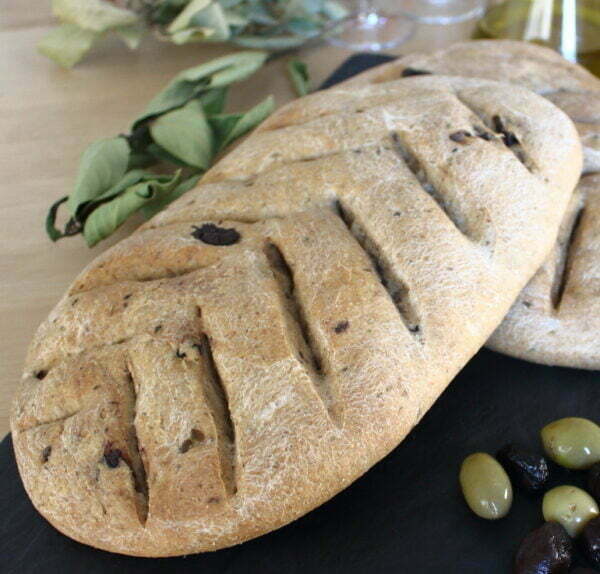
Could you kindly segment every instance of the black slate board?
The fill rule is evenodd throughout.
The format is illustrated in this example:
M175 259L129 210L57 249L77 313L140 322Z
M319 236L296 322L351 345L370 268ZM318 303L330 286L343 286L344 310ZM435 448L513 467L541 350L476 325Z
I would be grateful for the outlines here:
M600 375L596 372L539 366L483 350L474 357L407 439L392 453L349 488L318 509L285 528L239 546L209 554L167 559L140 559L105 553L77 543L58 533L34 510L24 491L15 464L10 436L0 443L0 573L5 574L114 574L118 573L239 574L508 574L515 548L526 533L541 523L541 499L516 493L513 509L508 517L498 522L486 522L469 513L461 497L456 478L462 458L473 451L483 450L492 453L509 440L539 449L538 430L546 423L562 416L582 416L600 420ZM356 55L348 60L332 77L335 82L390 58L381 56ZM554 468L554 481L583 485L585 475Z

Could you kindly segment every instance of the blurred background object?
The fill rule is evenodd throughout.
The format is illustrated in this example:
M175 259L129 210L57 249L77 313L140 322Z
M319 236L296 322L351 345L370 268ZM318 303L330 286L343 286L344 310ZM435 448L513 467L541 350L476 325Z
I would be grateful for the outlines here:
M393 49L409 40L425 26L439 27L471 22L483 15L476 28L475 38L504 38L536 42L558 50L568 60L580 63L600 75L600 0L494 0L485 13L487 0L113 0L52 0L52 10L59 24L38 43L40 51L64 67L71 67L81 60L93 46L106 36L117 36L131 49L137 48L147 32L151 31L162 40L177 45L201 42L207 44L226 43L244 47L274 51L285 51L316 43L324 38L328 43L348 50L373 52Z
M413 17L419 22L424 24L445 25L453 24L466 21L481 16L485 9L487 3L486 0L403 0L402 5L402 9Z
M94 45L108 35L119 37L129 48L136 49L149 31L166 42L178 45L193 43L227 43L248 48L278 51L296 48L321 35L329 24L346 16L348 10L337 0L114 0L52 0L52 11L59 24L37 44L40 51L63 67L70 68L82 59Z
M587 68L595 74L600 76L600 0L506 0L491 6L478 24L474 37L481 38L527 40L556 49L568 60L579 63Z
M448 25L470 21L482 15L487 0L118 0L50 0L56 24L38 43L38 50L61 66L69 69L87 56L90 51L108 37L117 38L133 50L137 49L150 33L164 42L176 45L195 43L212 44L228 44L247 48L281 52L319 43L323 39L336 46L355 51L374 51L391 50L409 40L420 27L431 25Z
M415 25L413 19L398 9L383 8L380 2L373 0L358 0L349 7L349 15L336 22L332 23L325 38L330 44L355 51L374 51L389 50L403 43L412 35Z
M348 15L330 24L325 39L331 44L355 51L374 51L389 50L402 44L410 38L418 25L446 26L475 19L484 13L487 0L402 0L398 2L387 2L383 0L355 0L350 5L346 4Z

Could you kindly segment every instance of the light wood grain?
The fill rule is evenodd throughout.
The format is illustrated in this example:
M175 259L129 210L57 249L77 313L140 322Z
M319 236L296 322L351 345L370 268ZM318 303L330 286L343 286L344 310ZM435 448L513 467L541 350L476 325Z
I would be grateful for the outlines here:
M135 224L129 224L112 238L93 249L88 249L79 237L52 244L45 235L43 221L49 204L70 191L81 151L93 140L122 132L150 98L178 71L230 51L228 47L199 45L176 47L149 38L137 52L131 52L116 40L107 39L81 64L71 71L62 70L35 51L36 42L53 26L48 0L0 0L0 328L0 436L7 432L11 398L19 381L26 348L35 330L81 268L99 253L132 230ZM284 61L275 61L233 94L230 108L246 108L268 94L274 94L279 106L294 97L283 70ZM420 27L411 40L396 51L431 50L468 37L472 23L449 27ZM313 81L318 84L349 55L347 51L327 46L319 46L303 52L300 57L308 63Z

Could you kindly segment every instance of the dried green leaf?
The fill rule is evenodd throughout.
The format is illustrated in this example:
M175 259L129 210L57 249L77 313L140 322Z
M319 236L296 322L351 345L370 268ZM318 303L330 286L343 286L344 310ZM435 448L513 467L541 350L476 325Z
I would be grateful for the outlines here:
M226 103L228 88L218 88L207 91L198 98L202 104L205 114L209 116L222 113Z
M103 0L53 0L53 13L62 21L75 25L79 28L99 33L115 28L132 25L139 21L139 16L131 10L119 7L110 2Z
M290 60L287 65L287 69L290 80L298 96L301 97L309 93L310 93L310 80L307 64L298 60Z
M236 7L240 5L245 1L243 0L220 0L221 5L225 10L230 9Z
M166 113L155 120L150 129L153 140L161 147L176 158L188 165L205 171L210 165L214 152L214 144L212 131L206 119L202 104L199 100L192 100L182 108Z
M263 51L242 51L213 60L195 68L192 68L183 72L183 76L186 80L196 82L200 79L209 78L207 88L218 88L225 87L233 83L239 82L244 80L256 72L265 62L269 54Z
M156 163L156 158L152 154L145 152L131 152L129 160L128 169L146 168Z
M149 12L148 17L151 23L164 26L170 23L187 4L190 0L163 0L158 4L153 6Z
M90 247L111 234L134 212L141 210L146 217L150 217L195 185L201 176L196 173L180 184L180 171L175 176L151 174L135 167L159 160L204 171L210 166L217 148L221 149L253 128L272 112L274 104L271 96L246 113L222 114L229 84L245 79L263 64L267 56L265 52L240 52L182 72L159 96L157 108L171 105L177 100L179 105L145 117L136 123L130 135L97 141L86 149L81 160L74 192L67 198L63 198L51 206L46 221L46 230L52 240L83 232ZM59 206L66 202L72 215L62 232L55 224Z
M142 124L132 131L129 135L125 136L130 146L132 152L140 153L144 152L146 148L152 141L148 124Z
M186 192L193 188L197 184L201 177L201 174L197 174L181 182L170 192L161 194L157 196L142 207L141 212L145 219L149 219L161 211L171 203L177 199Z
M92 201L95 203L105 201L115 196L120 194L133 185L141 181L149 178L153 179L157 178L155 174L149 174L141 169L132 169L124 174L122 178L114 185L98 196Z
M194 14L190 22L192 27L210 31L208 36L211 41L225 41L229 39L230 35L230 31L228 22L222 7L217 2L213 2L204 9Z
M225 87L231 83L241 81L251 75L262 66L266 59L268 54L264 52L252 51L245 51L218 58L196 67L183 71L172 80L167 87L153 98L142 115L134 123L134 129L142 122L153 116L161 114L183 105L199 94L213 88Z
M275 109L275 102L273 96L269 96L261 102L243 114L229 134L224 142L224 146L228 145L264 121Z
M226 114L210 117L209 121L215 132L217 143L217 151L221 150L246 133L258 125L273 112L275 106L273 97L269 96L264 100L245 113L235 114Z
M225 141L236 125L241 118L243 114L239 113L232 114L220 114L212 116L208 119L213 131L216 143L216 148L217 152L221 150L225 147Z
M290 0L285 2L284 7L284 19L287 20L294 18L304 18L308 16L316 16L323 10L323 0Z
M47 214L45 222L45 227L48 237L54 242L61 238L65 236L65 233L56 228L55 224L58 211L59 207L68 200L68 196L65 196L51 205Z
M113 30L119 36L129 49L133 50L138 48L140 44L145 31L145 28L140 23L129 26L120 27Z
M263 3L250 4L248 8L244 13L245 17L252 22L266 26L274 26L279 24L278 20L271 15Z
M84 236L89 247L93 246L110 235L133 214L139 210L146 204L163 194L167 194L175 188L179 182L181 174L179 170L172 178L165 182L154 180L140 182L130 187L121 194L96 208L86 220L83 231Z
M291 33L308 38L314 37L320 33L322 27L316 22L312 20L304 18L293 18L286 23L286 29Z
M73 220L79 224L78 232L80 232L88 216L100 205L120 194L133 185L141 181L146 181L153 180L158 177L154 174L150 174L141 169L131 169L113 186L95 198L81 205L77 211L77 218Z
M119 137L96 141L85 150L80 161L77 177L73 193L69 197L67 205L72 215L76 218L79 207L96 198L118 183L126 172L129 161L130 148L125 138Z
M202 28L188 28L188 29L173 33L169 37L173 44L178 45L183 45L192 42L208 41L212 32L210 29Z
M48 57L64 68L70 68L80 61L91 48L95 40L99 37L98 33L88 30L82 29L75 25L66 23L49 32L37 45L39 52Z
M163 148L155 143L153 143L148 146L147 150L149 154L151 154L155 161L157 160L164 163L173 165L184 168L189 167L186 163L174 156L168 152Z
M272 51L285 50L296 48L305 43L306 39L302 37L293 36L289 35L285 36L264 36L240 35L232 38L231 42L236 45L247 48L268 50Z
M151 117L158 115L182 106L195 96L199 87L196 83L178 80L176 78L162 91L152 99L141 116L136 119L133 125L133 131L143 122Z
M227 23L230 28L232 33L235 33L235 29L242 29L250 23L249 19L235 11L231 10L224 9L224 13Z
M225 41L230 37L230 28L224 13L220 5L214 2L208 4L206 7L193 14L189 21L188 27L171 33L170 37L174 44L179 45L194 41L205 41L209 40L214 42Z
M173 21L169 25L167 28L167 33L172 34L190 27L192 18L199 12L207 8L212 2L212 0L191 0Z

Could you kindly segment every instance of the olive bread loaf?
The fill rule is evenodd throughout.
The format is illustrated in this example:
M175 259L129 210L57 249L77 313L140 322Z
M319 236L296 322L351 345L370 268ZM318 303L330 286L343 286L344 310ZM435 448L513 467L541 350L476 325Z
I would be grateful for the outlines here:
M427 77L316 93L284 107L206 175L199 186L86 267L34 336L11 420L17 462L27 491L37 509L59 530L78 541L106 550L140 556L169 556L218 549L259 535L286 524L331 498L394 448L416 424L464 364L486 340L549 251L581 168L581 148L573 123L551 103L525 89L477 79Z
M585 175L600 171L600 80L583 68L565 60L554 51L530 43L509 41L474 41L454 45L447 49L430 54L414 54L366 72L345 83L357 86L432 73L482 77L520 84L539 93L557 105L572 118L578 129L584 149L584 175L563 221L557 243L545 263L521 294L500 326L488 342L488 347L517 357L542 363L600 370L600 175Z

